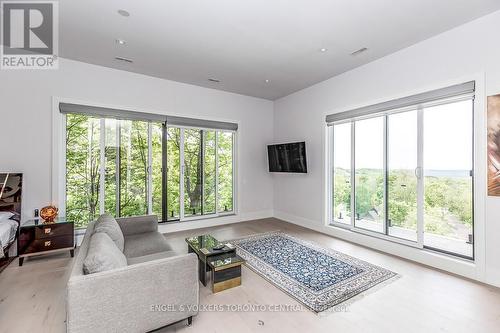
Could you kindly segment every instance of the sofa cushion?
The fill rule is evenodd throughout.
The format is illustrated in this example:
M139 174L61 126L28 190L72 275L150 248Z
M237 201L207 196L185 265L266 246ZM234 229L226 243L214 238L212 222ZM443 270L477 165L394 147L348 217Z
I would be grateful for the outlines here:
M91 236L86 257L83 263L83 270L84 274L89 274L101 272L127 266L127 260L125 256L118 248L108 234L104 232L95 233Z
M178 254L174 251L167 251L163 252L160 252L142 256L136 257L127 258L127 261L128 265L132 265L145 262L172 257L177 255Z
M138 257L160 252L164 252L172 250L170 246L168 245L166 240L162 234L158 232L152 232L148 233L143 233L139 234L129 235L125 238L124 255L128 258Z
M107 214L103 214L97 219L94 230L94 233L99 233L103 232L107 234L113 241L117 246L119 250L123 252L124 248L124 237L121 229L116 220L111 215Z

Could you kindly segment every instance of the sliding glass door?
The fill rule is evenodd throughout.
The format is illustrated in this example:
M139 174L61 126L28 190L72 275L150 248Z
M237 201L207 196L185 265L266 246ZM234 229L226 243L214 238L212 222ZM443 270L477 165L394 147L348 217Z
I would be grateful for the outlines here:
M424 215L424 246L469 257L473 257L473 180L472 176L473 164L473 147L472 142L473 132L472 128L473 106L471 100L425 108L423 117L424 121L424 186L425 192Z
M376 117L355 122L355 158L354 162L355 170L355 186L354 190L355 196L355 218L354 225L359 228L382 233L385 228L385 208L384 185L385 181L384 166L384 117Z
M180 153L177 160L177 153L174 153L176 170L171 181L177 189L177 183L180 184L180 197L184 199L179 201L179 216L172 216L171 219L177 219L194 218L198 216L227 214L234 211L234 133L229 131L186 128L177 128ZM180 165L180 172L177 174L177 165ZM173 126L169 131L177 129Z
M331 224L348 227L354 230L392 237L406 243L467 258L473 258L473 99L461 97L454 100L445 100L399 110L390 110L384 113L332 124L330 133L331 143ZM350 177L354 177L353 185Z
M418 181L417 174L418 170L417 157L418 146L417 123L417 110L409 111L387 115L387 212L388 216L387 223L389 235L413 241L417 241L417 203Z
M206 130L184 129L184 164L184 216L208 215L216 213L216 180L217 176L216 159L216 131ZM230 148L232 152L232 144Z

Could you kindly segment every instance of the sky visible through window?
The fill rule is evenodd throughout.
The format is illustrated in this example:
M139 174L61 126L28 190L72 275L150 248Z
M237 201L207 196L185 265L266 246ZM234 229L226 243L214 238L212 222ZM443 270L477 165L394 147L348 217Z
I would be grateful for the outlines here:
M472 169L472 101L468 100L424 109L424 169L431 170L467 171ZM389 121L393 122L389 126L389 140L391 164L391 169L414 169L416 164L417 128L416 111L410 111L416 116L411 116L404 113L392 115ZM372 169L380 168L383 155L383 145L379 144L383 137L382 121L380 117L357 122L355 135L358 149L362 149L362 153L356 153L356 167ZM351 165L350 146L350 124L335 127L335 166L344 169L350 169ZM360 148L361 142L366 148ZM405 140L396 140L403 137Z

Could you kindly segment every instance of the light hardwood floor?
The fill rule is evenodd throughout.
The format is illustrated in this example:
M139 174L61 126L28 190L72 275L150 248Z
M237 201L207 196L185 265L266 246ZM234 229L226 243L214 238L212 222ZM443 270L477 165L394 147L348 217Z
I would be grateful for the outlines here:
M265 219L170 234L166 237L177 252L187 252L184 237L205 233L210 233L220 240L225 240L262 232L279 230L345 253L397 272L402 276L391 283L361 295L347 305L343 311L320 316L308 311L294 312L202 312L194 318L193 325L188 328L184 322L164 328L160 332L358 332L500 332L500 289L481 284L350 243L275 219ZM64 303L65 287L72 261L68 253L55 256L27 259L21 268L15 260L0 276L0 332L65 332L65 307ZM242 274L243 280L242 286L216 294L200 284L200 304L230 304L235 306L247 304L268 305L299 305L296 301L244 266Z

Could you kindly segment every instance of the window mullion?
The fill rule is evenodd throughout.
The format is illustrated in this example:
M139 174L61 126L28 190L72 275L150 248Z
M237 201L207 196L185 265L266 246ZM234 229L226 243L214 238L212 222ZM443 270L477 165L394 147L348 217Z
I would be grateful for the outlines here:
M148 121L148 153L147 180L147 198L148 210L148 214L152 214L153 213L152 202L152 123Z
M116 183L115 187L116 191L116 217L121 217L121 120L116 120L116 158L115 169Z
M232 190L231 188L232 194L232 211L236 213L236 196L235 192L236 184L235 186L236 178L235 176L236 172L236 160L235 156L236 152L236 135L234 131L231 136L232 143L231 150L232 148L231 156L232 170L231 169L232 174L231 176L232 182Z
M218 159L219 153L218 145L219 131L216 131L215 136L215 213L218 214L219 212L218 200L219 188L219 183L218 179L219 175L219 163Z
M383 119L384 119L383 132L383 170L384 176L383 183L384 181L383 196L384 216L383 223L383 229L385 234L388 235L389 233L389 221L388 190L388 133L388 117L386 114Z
M105 213L105 206L104 208L105 202L105 164L106 160L105 157L106 137L105 133L106 127L105 118L100 118L100 157L99 180L99 211L101 215Z
M201 168L200 175L199 175L201 183L201 191L200 196L201 200L200 204L201 210L201 215L204 215L204 205L205 197L204 199L205 190L204 185L205 187L205 181L204 177L205 173L205 145L206 147L205 140L206 142L205 137L206 131L204 130L200 130L201 150L201 163L200 161Z
M334 143L334 130L335 132L334 126L330 126L326 128L328 129L327 135L329 147L328 152L329 159L328 162L328 178L329 176L328 182L329 186L328 187L328 197L327 195L328 201L327 224L335 222L335 212L334 214L335 204L334 198L335 184L334 180L335 176Z
M424 237L424 189L423 166L423 154L424 150L423 141L423 125L424 127L423 119L424 115L422 106L419 106L417 112L417 167L415 172L417 179L417 240L419 247L423 247Z
M162 184L162 221L165 222L168 220L168 204L167 197L168 193L167 189L168 183L168 178L167 167L168 169L167 160L167 141L168 137L167 128L167 124L163 122L162 127Z
M184 211L184 194L185 174L184 150L184 141L185 135L184 137L185 132L184 128L180 128L180 183L179 200L180 212L180 220L183 220L185 212Z
M63 140L63 145L64 149L61 149L62 159L60 164L61 170L61 174L66 176L63 177L61 189L65 189L62 192L60 189L61 195L59 198L60 202L59 203L60 209L59 213L63 216L67 216L66 211L67 213L67 162L68 164L67 157L67 152L68 148L67 143L67 115L62 113L62 133L61 133Z
M351 124L351 179L351 227L354 227L355 225L356 208L355 203L356 205L355 198L355 144L355 122L354 120Z

